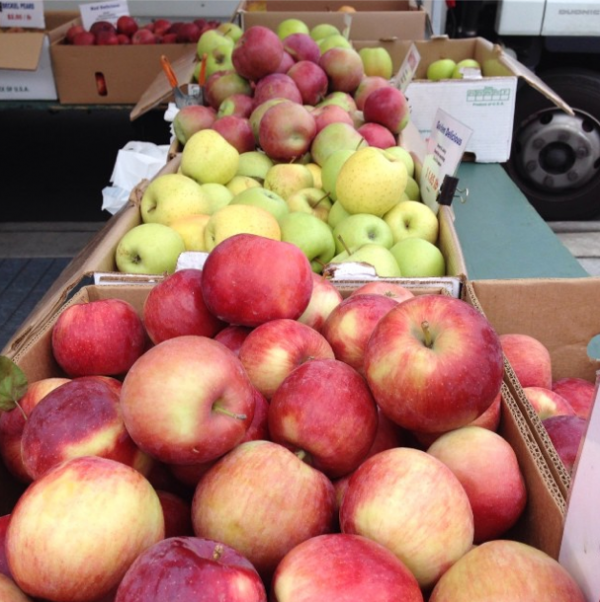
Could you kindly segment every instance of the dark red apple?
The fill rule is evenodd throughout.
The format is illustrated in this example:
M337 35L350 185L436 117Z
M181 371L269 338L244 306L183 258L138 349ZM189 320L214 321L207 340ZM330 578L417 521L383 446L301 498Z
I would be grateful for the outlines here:
M94 22L89 28L89 31L95 35L101 32L109 32L115 34L117 33L116 27L111 23L104 20Z
M283 41L283 46L285 51L291 55L296 62L306 60L314 63L318 63L320 58L321 52L317 43L309 34L298 32L288 35Z
M107 31L99 31L96 36L96 44L100 46L111 45L119 45L119 40L117 34L113 32Z
M259 105L268 100L275 98L285 98L299 104L303 103L302 95L295 81L289 75L281 73L272 73L259 80L256 84L254 91L254 107Z
M326 95L328 91L329 81L326 73L317 63L307 60L300 60L290 67L287 74L295 83L300 92L303 104L310 105L317 105Z
M128 15L123 15L118 18L116 25L117 33L126 35L130 38L137 31L139 27L137 21L132 17Z
M252 328L238 325L229 325L215 335L214 339L225 345L237 355L239 355L239 351L244 340L252 330Z
M243 77L252 81L257 81L261 78L277 70L281 62L284 50L282 42L274 31L264 26L256 25L248 28L236 42L232 52L232 60L235 70Z
M72 25L67 31L65 35L65 41L69 44L73 44L75 36L86 31L82 25Z
M163 36L170 31L172 24L171 20L162 18L163 19L156 19L154 22L154 26L153 30L155 34Z
M572 415L558 415L545 418L542 422L558 455L568 472L572 473L578 454L580 446L586 431L588 421L580 416Z
M177 43L196 43L200 37L201 32L197 25L196 26L193 22L189 23L184 23L177 33L177 37L176 39Z
M140 28L132 35L131 39L132 45L155 44L156 42L156 37L153 32L146 28Z
M378 123L386 127L394 134L399 134L402 129L406 126L410 118L410 109L405 96L399 89L390 85L373 90L367 97L364 103L363 110L364 118L366 122L371 122Z
M169 491L159 490L155 490L158 496L162 507L165 520L165 538L184 536L193 536L193 529L191 519L191 503L183 498Z
M95 45L96 40L96 36L92 33L88 31L83 31L74 35L73 40L73 45L80 46L84 46Z
M233 146L237 149L239 153L254 151L256 147L254 135L248 118L235 115L226 115L216 119L211 128L219 133Z

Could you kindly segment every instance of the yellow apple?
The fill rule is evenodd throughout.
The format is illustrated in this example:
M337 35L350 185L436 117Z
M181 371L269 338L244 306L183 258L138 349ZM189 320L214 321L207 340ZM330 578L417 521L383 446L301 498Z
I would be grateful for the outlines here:
M184 147L181 154L181 172L202 184L211 182L216 183L226 184L236 175L239 162L239 151L231 144L217 131L209 129L199 131L192 135Z
M285 202L286 202L290 212L301 212L311 214L327 223L330 210L332 206L332 202L330 197L323 189L312 187L299 190L288 197Z
M387 224L392 232L394 243L407 238L420 238L434 244L437 242L439 231L439 221L437 216L433 210L427 205L421 202L407 199L400 202L384 215L383 219Z
M404 162L386 151L373 147L366 147L356 151L345 161L340 170L336 182L336 189L337 199L348 213L370 213L381 217L400 201L405 190L407 181L407 171Z
M248 176L240 175L235 175L226 185L234 197L238 194L249 188L260 187L262 186L260 182L256 179L252 177Z
M230 204L216 211L210 218L205 227L205 244L208 252L212 251L217 244L230 237L240 233L247 233L259 235L275 240L281 240L281 231L276 218L267 210L259 206L238 204L234 205Z
M292 194L304 188L314 187L314 178L309 168L305 164L291 163L278 163L269 169L265 177L264 186L267 190L271 190L279 195L285 200Z
M183 239L186 251L195 251L206 252L207 250L205 242L204 233L206 225L211 216L207 214L194 214L177 219L170 224L170 227L179 233Z
M240 154L238 168L236 175L249 176L263 183L267 172L274 165L273 161L264 152L257 150L253 151L248 151Z
M314 162L310 162L305 165L310 171L313 176L313 186L316 188L322 188L321 166Z
M224 184L214 183L208 183L200 185L209 199L209 210L205 212L210 215L222 207L227 205L232 199L234 195Z

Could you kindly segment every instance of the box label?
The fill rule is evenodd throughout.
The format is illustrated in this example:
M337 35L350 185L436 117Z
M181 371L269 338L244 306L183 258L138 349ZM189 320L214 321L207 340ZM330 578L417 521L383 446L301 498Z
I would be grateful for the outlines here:
M83 26L88 30L94 22L101 21L107 21L115 25L119 17L125 15L130 15L127 0L113 0L113 1L84 4L79 6Z
M511 88L499 88L492 86L486 86L482 88L467 89L466 94L466 102L473 106L484 107L502 106L505 104L511 103Z
M457 170L472 133L470 128L452 117L442 109L438 109L432 128L432 133L427 142L427 153L423 162L420 180L421 195L424 202L437 213L439 208L438 201L438 196L446 175L453 176Z
M0 27L16 27L45 29L45 22L43 0L29 0L27 1L0 1Z

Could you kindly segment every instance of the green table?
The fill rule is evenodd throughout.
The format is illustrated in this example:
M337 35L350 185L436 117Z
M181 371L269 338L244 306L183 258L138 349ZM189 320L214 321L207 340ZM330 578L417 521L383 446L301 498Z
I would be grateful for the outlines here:
M455 228L464 254L468 278L472 280L483 279L532 278L538 277L551 278L586 277L587 273L551 229L530 204L499 164L462 163L457 173L459 189L468 189L468 197L464 203L454 198Z

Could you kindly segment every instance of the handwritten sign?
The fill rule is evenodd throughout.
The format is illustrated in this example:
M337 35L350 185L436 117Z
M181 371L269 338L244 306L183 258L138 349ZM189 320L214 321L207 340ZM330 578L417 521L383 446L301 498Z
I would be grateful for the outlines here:
M0 1L0 27L5 27L9 28L14 27L45 29L45 21L43 0L32 0L23 2L7 1Z

